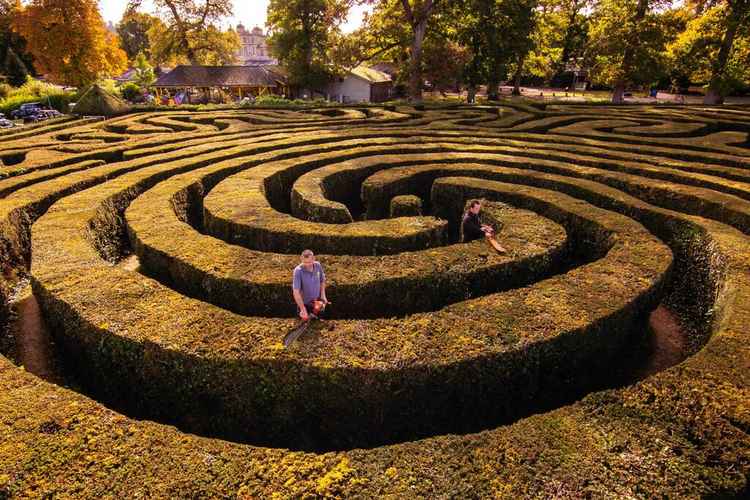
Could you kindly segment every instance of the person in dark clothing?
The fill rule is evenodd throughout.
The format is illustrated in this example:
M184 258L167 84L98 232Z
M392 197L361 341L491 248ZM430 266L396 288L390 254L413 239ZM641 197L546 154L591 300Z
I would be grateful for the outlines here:
M506 250L494 239L495 231L491 226L482 223L479 215L481 208L481 203L477 200L472 200L469 205L469 208L463 217L462 224L463 242L468 242L483 238L496 250L501 253L505 253Z
M482 238L494 234L494 230L489 226L482 223L479 215L481 208L481 203L477 200L472 200L469 205L469 208L463 217L462 223L463 241L467 242Z

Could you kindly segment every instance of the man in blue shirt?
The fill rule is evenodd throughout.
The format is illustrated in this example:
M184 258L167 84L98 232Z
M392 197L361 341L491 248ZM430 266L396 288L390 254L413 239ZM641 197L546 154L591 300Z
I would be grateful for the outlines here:
M314 301L321 301L324 305L328 304L325 291L325 275L321 264L314 259L314 253L310 250L304 250L301 255L301 263L294 268L293 275L292 286L293 296L298 309L300 318L304 321L308 320L310 312L314 311Z

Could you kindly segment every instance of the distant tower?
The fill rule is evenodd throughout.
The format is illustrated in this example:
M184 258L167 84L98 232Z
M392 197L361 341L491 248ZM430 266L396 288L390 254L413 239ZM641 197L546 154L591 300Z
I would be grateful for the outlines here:
M266 42L267 37L264 33L262 29L256 26L249 32L244 25L240 23L237 26L237 33L240 38L241 44L240 48L236 55L239 64L252 66L273 65L278 64L277 60L271 57Z

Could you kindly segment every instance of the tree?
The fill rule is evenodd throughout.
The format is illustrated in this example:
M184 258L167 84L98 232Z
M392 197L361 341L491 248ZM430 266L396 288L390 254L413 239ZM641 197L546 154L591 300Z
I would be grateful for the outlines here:
M15 15L14 28L27 40L29 52L33 55L36 69L41 73L47 74L52 80L70 85L81 86L91 83L102 77L119 74L127 68L127 56L121 48L117 36L108 31L100 14L95 0L33 0Z
M19 12L19 5L11 0L0 0L0 71L6 75L10 83L15 86L22 86L33 72L33 59L27 51L26 41L13 28L13 22Z
M533 47L534 43L531 35L536 23L535 12L537 5L537 0L503 0L500 11L505 18L503 44L505 52L509 57L512 70L514 86L513 95L520 95L520 83L527 57Z
M147 88L153 84L156 78L153 68L149 63L145 55L141 52L136 56L134 67L134 81L142 88Z
M710 2L705 0L697 3L699 8L709 7L701 19L690 25L683 38L682 44L692 45L694 55L701 59L693 61L700 67L705 59L710 61L710 79L704 100L705 104L723 104L725 95L743 79L747 81L749 62L747 58L748 34L750 19L750 0L719 0ZM738 51L734 44L738 38L740 42Z
M588 40L589 18L584 13L590 6L592 0L540 0L536 15L536 22L531 35L532 47L528 55L524 69L525 74L541 78L546 82L559 84L565 70L565 64L572 59L583 58Z
M517 91L526 58L533 45L531 33L535 23L535 14L536 0L465 0L453 4L451 12L445 15L454 20L457 40L464 45L470 55L464 67L464 76L468 85L468 101L473 102L477 86L484 81L487 85L488 100L496 100L499 96L499 83L512 71Z
M232 30L224 32L216 25L219 21L232 14L232 0L154 0L153 2L161 19L166 22L152 24L147 33L151 47L151 55L154 62L169 61L181 62L185 60L192 65L208 64L217 65L235 63L235 53L240 46L239 36ZM137 11L141 6L142 0L130 0L127 11Z
M351 4L350 0L271 0L268 7L267 24L271 32L270 43L271 51L287 69L290 85L309 91L319 90L329 79L335 71L331 49L331 42L340 36L340 24L345 21Z
M423 44L428 24L437 7L441 0L399 0L403 10L403 17L409 27L411 28L412 38L410 50L409 69L409 100L420 102L422 99L423 78L422 73L422 56Z
M153 26L161 21L157 18L148 14L128 9L119 23L117 24L116 29L121 41L122 47L126 53L130 61L134 61L138 54L143 53L147 58L151 58L151 44L148 33Z
M443 93L447 90L454 90L458 89L463 80L463 69L469 61L470 54L466 47L444 37L432 36L427 36L424 43L423 52L424 71L423 75L432 85L434 89Z
M663 29L664 23L663 12L657 11L655 7L663 7L670 3L662 0L600 0L596 5L591 20L589 47L586 56L591 67L591 76L595 82L612 86L613 90L612 103L623 103L625 89L629 85L649 85L666 71L665 47L673 34Z
M173 30L163 23L159 22L153 25L148 33L151 46L151 60L158 65L164 64L169 65L183 64L204 65L227 65L236 63L236 53L240 45L239 37L235 31L231 29L225 32L214 26L207 26L204 30L193 32L188 38L191 48L190 55L186 54L180 41Z

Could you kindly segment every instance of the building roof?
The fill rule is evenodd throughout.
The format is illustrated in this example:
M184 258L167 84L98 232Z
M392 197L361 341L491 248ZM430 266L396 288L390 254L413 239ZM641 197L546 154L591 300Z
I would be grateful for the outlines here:
M275 87L281 84L286 84L286 78L283 74L268 67L260 66L200 66L180 65L170 72L159 77L153 86L160 87L229 87L248 86Z
M371 83L382 83L391 81L391 77L387 74L383 72L361 65L360 65L351 70L351 74L364 80Z
M126 82L132 80L135 76L136 72L135 68L131 67L120 75L114 78L114 80L121 82Z

